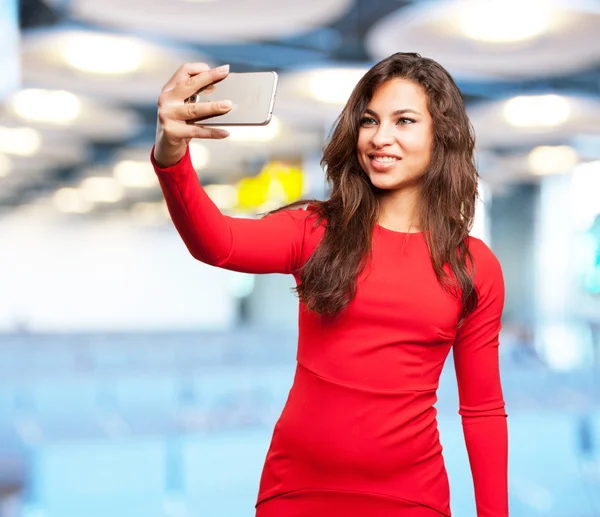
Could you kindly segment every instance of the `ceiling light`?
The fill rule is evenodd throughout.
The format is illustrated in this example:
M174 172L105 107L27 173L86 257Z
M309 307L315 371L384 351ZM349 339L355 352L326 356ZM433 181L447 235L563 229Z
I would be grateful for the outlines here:
M114 203L122 199L124 194L123 187L116 179L109 177L90 177L82 181L81 188L84 198L91 202Z
M11 172L12 168L12 163L10 159L6 155L2 154L0 154L0 177L5 177Z
M12 101L13 108L17 115L28 120L38 122L47 122L61 124L72 122L80 113L81 109L81 104L78 98L70 92L64 91L53 91L38 89L26 89L15 94Z
M191 141L189 145L190 156L195 170L199 170L204 168L208 165L210 157L210 153L207 147L203 144L197 141Z
M28 127L16 128L0 127L0 152L22 156L32 156L38 152L41 146L41 137L38 131Z
M519 96L511 99L506 102L503 109L503 114L506 121L511 125L517 127L527 127L531 128L542 127L550 127L557 126L565 122L569 118L570 112L570 106L568 102L565 98L558 95L550 94L551 95L529 96Z
M114 168L114 176L124 187L151 188L158 185L158 181L156 175L150 162L143 162L128 160L124 160L117 163Z
M143 60L143 50L140 44L128 38L109 35L81 33L73 33L66 37L63 47L63 55L68 64L81 71L99 74L124 74L134 72L141 67Z
M207 185L205 189L208 195L220 210L230 210L236 208L238 201L238 195L236 187L229 185L218 185L215 184L211 185Z
M150 225L161 224L169 220L169 215L165 208L165 202L138 202L131 207L131 214L138 223L145 225Z
M494 43L509 43L533 39L543 33L548 28L550 20L549 8L540 1L528 0L506 0L502 2L480 1L471 1L465 4L460 15L459 25L463 33L468 37L475 40Z
M92 210L93 205L89 200L85 199L80 190L73 188L61 188L55 192L53 199L53 203L57 210L66 213L86 213Z
M536 175L544 175L564 173L570 171L578 162L578 156L575 150L569 146L538 146L529 153L528 162L532 172Z
M312 97L319 101L334 104L342 104L346 103L358 81L366 74L366 69L353 69L330 69L316 70L310 74L308 82L308 91Z
M272 118L269 124L262 126L248 126L224 127L230 134L229 138L234 141L245 142L261 142L273 140L280 134L281 128L281 123L277 117L272 117Z

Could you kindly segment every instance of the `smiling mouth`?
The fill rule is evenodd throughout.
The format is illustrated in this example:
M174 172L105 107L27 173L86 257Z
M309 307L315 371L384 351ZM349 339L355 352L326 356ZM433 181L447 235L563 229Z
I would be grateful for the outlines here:
M369 160L370 168L374 171L378 173L385 173L393 169L397 163L401 161L401 158L393 156L383 155L369 155Z
M393 163L400 160L400 158L392 156L370 156L370 159L380 163Z

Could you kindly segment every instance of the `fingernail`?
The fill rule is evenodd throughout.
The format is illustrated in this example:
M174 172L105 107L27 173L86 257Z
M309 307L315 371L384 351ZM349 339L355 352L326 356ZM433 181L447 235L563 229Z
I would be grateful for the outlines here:
M228 72L230 68L230 66L228 63L227 65L223 65L215 69L218 71L221 72Z
M230 100L226 100L224 101L220 101L219 104L219 108L224 110L229 109L232 107L232 103Z

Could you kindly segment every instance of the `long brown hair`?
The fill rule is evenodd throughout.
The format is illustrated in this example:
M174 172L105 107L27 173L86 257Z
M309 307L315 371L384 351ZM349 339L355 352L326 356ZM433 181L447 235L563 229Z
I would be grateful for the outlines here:
M325 233L319 245L302 268L296 292L309 309L324 315L333 315L342 311L355 295L358 275L363 271L371 252L372 235L379 213L377 190L359 164L356 150L360 119L377 88L391 79L404 78L422 86L427 94L429 111L433 120L434 136L431 162L421 178L419 221L427 242L434 271L442 287L462 302L461 321L476 308L478 301L473 279L474 272L468 268L474 264L466 243L466 238L472 226L477 198L478 173L474 164L474 132L467 115L461 93L450 74L436 62L415 53L396 53L374 65L359 81L335 124L321 162L332 190L330 198L324 201L310 200L311 208L318 216L317 224L325 223ZM281 208L276 211L308 203L304 199ZM449 265L450 275L444 268Z

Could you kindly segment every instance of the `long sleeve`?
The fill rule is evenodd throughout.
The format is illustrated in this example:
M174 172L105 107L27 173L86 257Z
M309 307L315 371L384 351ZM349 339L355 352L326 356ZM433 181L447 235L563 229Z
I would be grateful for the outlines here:
M306 210L285 210L261 219L235 218L223 215L202 187L192 164L188 147L185 155L179 163L167 168L160 168L154 159L152 150L151 159L167 204L172 219L176 228L192 256L205 263L226 269L248 273L293 273L299 266L301 260Z
M475 239L471 239L470 249L475 261L475 283L479 297L478 309L471 313L458 331L453 350L459 394L462 423L473 479L478 517L508 517L508 486L507 474L508 452L507 422L499 370L498 346L504 300L504 284L500 263L484 243Z

